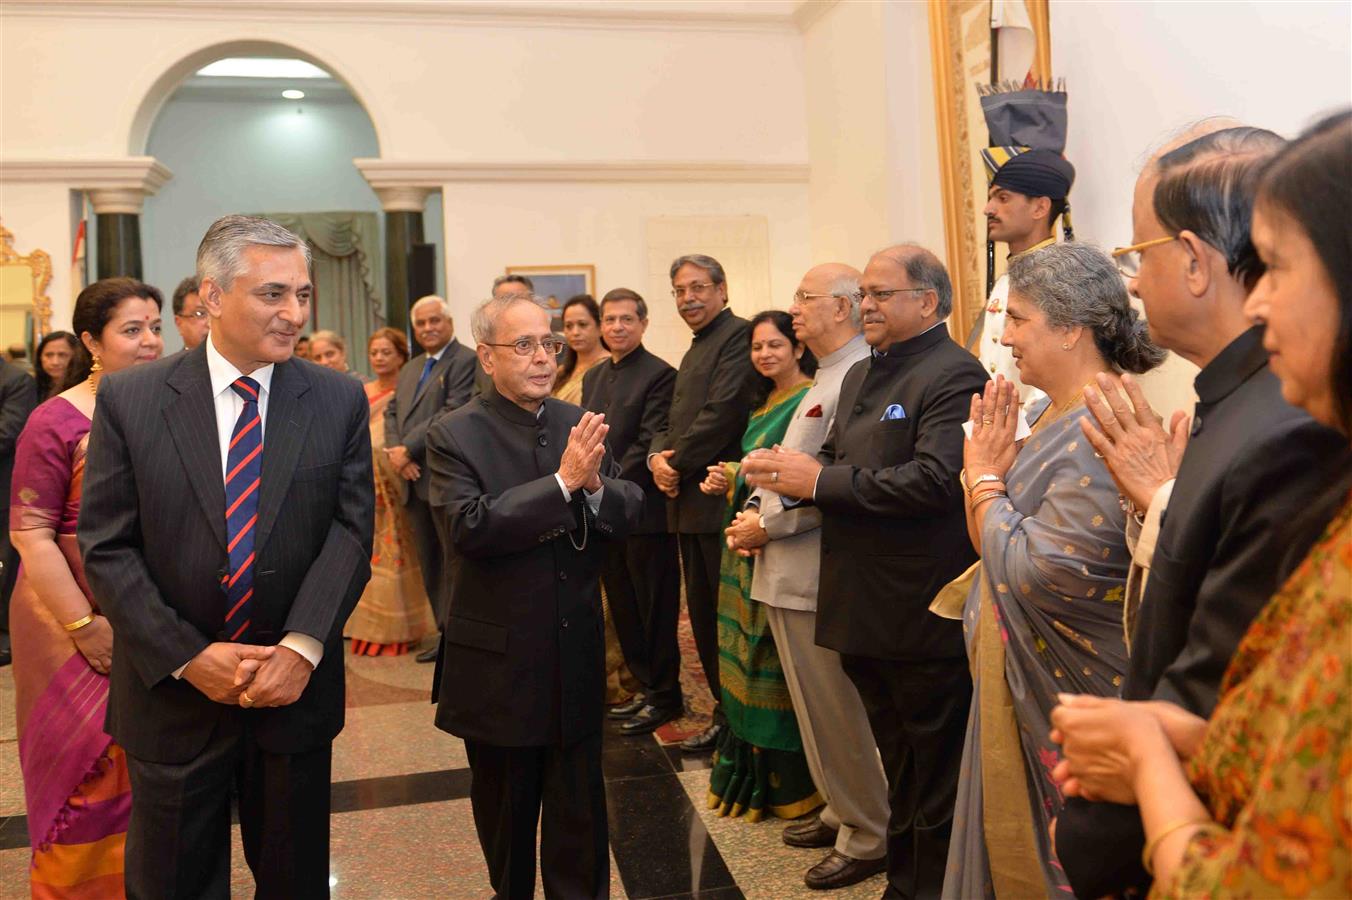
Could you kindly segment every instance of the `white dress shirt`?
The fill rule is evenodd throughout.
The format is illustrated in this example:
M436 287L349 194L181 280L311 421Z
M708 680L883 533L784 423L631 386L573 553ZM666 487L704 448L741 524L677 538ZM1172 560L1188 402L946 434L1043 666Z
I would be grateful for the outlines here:
M214 345L214 340L209 337L206 342L207 365L211 384L220 453L220 468L223 485L228 471L229 444L235 424L243 410L244 402L230 386L244 374L221 355ZM295 632L287 632L278 644L287 647L305 658L313 667L317 667L323 656L324 648L322 641L312 636ZM274 364L268 364L248 374L259 386L258 410L260 418L260 436L266 450L266 425L271 380L274 370ZM187 663L173 674L179 679Z

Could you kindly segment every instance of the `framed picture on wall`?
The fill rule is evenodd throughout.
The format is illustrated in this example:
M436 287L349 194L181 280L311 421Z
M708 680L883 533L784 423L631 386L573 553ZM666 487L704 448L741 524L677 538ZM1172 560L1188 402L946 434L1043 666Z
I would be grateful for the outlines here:
M571 297L584 293L595 296L595 267L591 265L560 265L556 266L508 266L505 274L526 276L532 281L537 302L550 313L553 327L557 332L562 330L562 306Z

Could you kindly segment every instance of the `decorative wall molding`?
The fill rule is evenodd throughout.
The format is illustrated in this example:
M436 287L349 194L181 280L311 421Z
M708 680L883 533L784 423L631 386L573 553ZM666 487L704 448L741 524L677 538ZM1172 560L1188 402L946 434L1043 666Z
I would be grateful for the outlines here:
M12 159L0 158L0 183L65 183L74 189L89 190L138 190L143 194L153 194L174 176L172 172L154 157L140 156L121 158L89 159Z
M742 162L664 161L566 162L429 162L358 158L353 161L373 188L408 186L433 187L456 182L683 182L750 183L804 183L808 182L809 166L805 164Z
M385 212L415 212L421 214L424 210L428 196L438 188L424 185L401 185L383 184L379 186L372 184Z
M527 0L511 3L489 0L233 0L228 5L216 0L5 0L1 9L5 17L57 17L68 16L143 19L191 19L268 22L319 21L350 24L400 22L520 27L574 27L604 29L664 29L768 32L788 33L798 30L795 0L770 0L712 3L695 0Z

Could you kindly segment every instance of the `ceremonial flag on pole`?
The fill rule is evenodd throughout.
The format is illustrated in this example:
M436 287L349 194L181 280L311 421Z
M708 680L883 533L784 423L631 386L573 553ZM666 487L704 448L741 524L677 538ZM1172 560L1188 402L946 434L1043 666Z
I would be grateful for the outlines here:
M76 232L73 247L71 269L71 301L73 310L75 300L86 285L87 276L86 265L86 246L88 213L87 208L87 198L82 195L81 200L81 217Z

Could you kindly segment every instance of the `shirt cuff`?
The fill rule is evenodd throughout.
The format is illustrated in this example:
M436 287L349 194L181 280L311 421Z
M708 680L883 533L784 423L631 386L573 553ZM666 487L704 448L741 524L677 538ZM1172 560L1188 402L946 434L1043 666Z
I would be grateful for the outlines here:
M826 468L822 465L819 469L814 481L811 498L815 504L816 501L816 495L821 473Z
M568 490L564 481L559 473L555 473L554 476L559 487L564 496L565 502L571 502L571 494Z
M193 660L190 660L172 672L172 677L176 680L181 680L183 673L191 662Z
M583 492L585 502L590 509L593 515L598 514L604 490L604 484L593 493L588 491L584 488Z
M317 668L324 654L324 648L322 642L309 635L293 631L286 633L278 643L278 646L287 647L302 656L313 668Z

